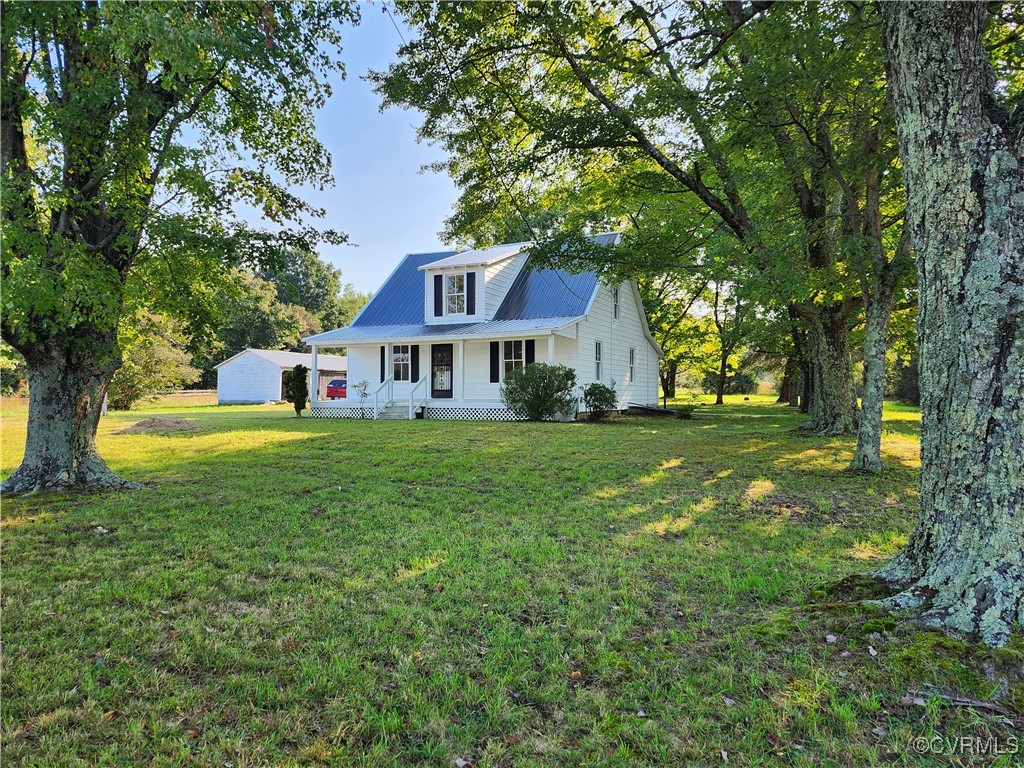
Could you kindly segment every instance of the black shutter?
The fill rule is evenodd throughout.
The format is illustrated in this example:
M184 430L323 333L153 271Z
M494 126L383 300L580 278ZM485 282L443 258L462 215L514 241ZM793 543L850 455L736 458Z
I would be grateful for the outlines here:
M535 340L529 339L525 341L524 365L529 365L535 363Z
M500 363L500 342L493 340L490 344L490 382L495 383L499 382Z
M384 383L386 376L386 345L382 345L380 348L380 383Z
M434 316L439 317L443 315L443 276L439 274L434 276Z
M467 272L465 278L466 300L466 310L468 315L472 315L476 314L476 306L475 301L476 287L475 272Z
M414 384L419 381L419 345L411 345L410 352L411 350L411 382Z

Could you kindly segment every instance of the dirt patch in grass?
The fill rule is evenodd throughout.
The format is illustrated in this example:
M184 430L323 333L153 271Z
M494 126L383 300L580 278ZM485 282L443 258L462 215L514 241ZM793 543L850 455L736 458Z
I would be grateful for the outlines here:
M170 417L151 417L114 432L113 434L180 434L197 432L201 430L200 426L189 420Z

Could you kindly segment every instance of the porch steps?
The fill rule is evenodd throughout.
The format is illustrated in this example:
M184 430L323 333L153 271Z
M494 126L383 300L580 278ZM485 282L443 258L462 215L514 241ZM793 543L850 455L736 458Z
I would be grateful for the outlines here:
M400 404L392 403L385 407L377 418L381 420L408 420L408 403L404 404Z

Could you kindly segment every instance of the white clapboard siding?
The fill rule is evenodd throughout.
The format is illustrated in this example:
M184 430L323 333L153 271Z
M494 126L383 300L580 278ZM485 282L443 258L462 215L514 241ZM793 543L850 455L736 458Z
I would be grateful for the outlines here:
M519 253L512 257L488 266L485 271L485 320L492 320L515 279L525 264L528 257L527 253Z
M657 404L657 379L658 355L645 336L643 330L642 309L630 284L625 282L619 288L619 318L614 320L612 288L601 284L590 313L579 325L579 339L577 365L580 385L584 387L596 381L596 342L600 341L602 346L602 361L600 382L615 389L620 408L625 408L627 403ZM636 361L633 380L629 374L629 348L635 349Z

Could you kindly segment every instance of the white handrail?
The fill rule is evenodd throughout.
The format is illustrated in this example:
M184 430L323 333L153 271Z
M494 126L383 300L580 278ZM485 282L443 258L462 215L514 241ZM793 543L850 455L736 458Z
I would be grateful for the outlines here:
M378 403L379 399L379 393L387 386L393 384L394 377L393 374L386 378L374 391L374 401L373 418L374 420L378 419L380 410ZM384 405L386 408L393 398L393 391L389 390L388 398Z
M415 408L421 404L425 406L427 398L426 393L418 404L414 399L416 390L427 381L428 376L424 375L411 389L409 399L409 419L413 421L415 414Z

